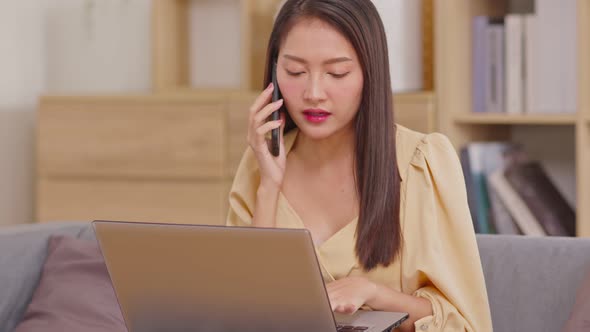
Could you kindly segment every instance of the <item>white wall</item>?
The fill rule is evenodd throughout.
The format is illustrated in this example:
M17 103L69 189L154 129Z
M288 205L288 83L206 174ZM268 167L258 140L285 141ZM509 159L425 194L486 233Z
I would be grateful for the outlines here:
M421 90L423 86L422 71L422 42L421 17L421 0L372 0L380 15L384 26L387 39L390 68L391 85L394 92L404 92Z
M239 88L242 82L241 61L240 5L241 0L191 0L190 5L189 35L190 81L192 87L224 87ZM215 34L216 38L211 38L211 34Z
M33 152L34 110L37 95L43 91L45 76L43 57L43 44L42 29L43 13L37 1L20 1L16 2L2 1L0 7L0 65L0 224L5 224L29 221L32 216L33 180Z
M150 35L151 1L143 0L50 0L51 5L47 6L44 26L47 78L46 85L49 92L82 93L112 93L130 91L149 91L151 83L150 78L151 52Z
M108 93L148 91L150 84L150 0L20 0L16 1L0 0L0 225L28 222L32 221L34 201L34 164L35 118L38 95L48 93L66 94L85 93Z

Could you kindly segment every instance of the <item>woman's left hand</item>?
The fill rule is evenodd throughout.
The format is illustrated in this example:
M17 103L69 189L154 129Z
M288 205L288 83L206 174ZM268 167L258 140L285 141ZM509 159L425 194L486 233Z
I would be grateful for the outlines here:
M375 298L377 291L377 285L364 277L348 277L330 283L326 286L329 298L333 311L338 313L351 314L355 313L361 306Z

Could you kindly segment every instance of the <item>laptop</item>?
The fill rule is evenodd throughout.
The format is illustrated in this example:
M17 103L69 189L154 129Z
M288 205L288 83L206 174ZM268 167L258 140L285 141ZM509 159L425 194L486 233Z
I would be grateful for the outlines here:
M301 229L254 228L106 221L93 221L93 225L128 331L132 332L245 331L270 332L283 331L287 332L304 331L322 332L351 331L380 332L393 330L408 318L408 314L361 310L353 315L334 314L331 308L309 230Z

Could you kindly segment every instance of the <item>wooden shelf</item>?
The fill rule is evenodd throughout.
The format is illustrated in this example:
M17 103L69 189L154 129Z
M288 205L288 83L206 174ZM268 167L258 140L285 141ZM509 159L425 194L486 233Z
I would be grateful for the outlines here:
M195 59L191 57L191 19L190 15L191 7L196 2L202 1L210 5L219 2L226 6L228 1L198 0L154 0L152 11L152 70L153 90L157 92L166 92L172 89L182 87L190 88L191 84L190 80L191 64ZM229 0L238 9L240 18L239 25L240 51L241 84L239 88L244 90L262 88L263 76L265 69L267 45L278 9L283 0ZM423 46L422 61L424 88L429 90L433 88L434 62L434 23L433 19L434 5L434 0L423 0L421 7L422 23ZM215 34L211 34L210 38L215 38Z
M165 91L173 88L190 86L190 69L191 65L190 42L190 16L191 0L154 0L152 11L152 78L153 90L157 92ZM240 51L239 58L241 71L239 88L247 90L251 84L251 62L259 66L260 56L256 57L257 53L252 54L253 42L259 42L258 35L253 34L252 0L234 0L234 4L238 9L240 18L238 31L240 42ZM263 34L263 38L267 36Z
M147 103L154 104L179 103L185 102L190 103L219 103L232 98L252 98L254 93L246 90L228 89L213 89L197 90L179 89L177 90L164 92L144 94L120 94L88 95L45 95L40 98L40 103L59 104L82 104L91 105L97 103L107 103L130 104L138 103L142 104Z
M260 92L236 89L199 89L184 87L172 88L163 92L148 94L115 94L93 95L45 95L40 98L40 103L44 105L58 105L62 107L81 107L90 108L107 104L111 105L114 109L122 107L142 107L143 112L161 111L158 107L165 105L175 108L184 105L204 105L225 104L232 105L238 102L245 110ZM416 91L418 92L398 93L393 96L396 122L411 129L422 132L436 132L435 95L433 91ZM150 104L155 107L143 107Z
M458 149L474 141L504 141L513 139L514 126L549 126L548 131L560 130L559 126L568 126L576 129L574 139L576 178L576 216L577 236L590 237L590 205L584 203L590 201L590 94L581 92L590 90L590 41L587 37L590 32L590 0L576 0L576 24L577 92L578 90L576 114L541 115L535 114L512 115L502 114L472 114L472 49L472 19L478 15L495 16L506 15L507 1L481 0L456 0L451 7L440 1L434 1L435 29L435 80L437 120L437 130L446 135ZM535 131L522 130L521 133Z
M459 115L455 116L454 121L459 124L470 124L493 125L574 125L576 122L576 114L558 115L519 115L497 114L466 114L464 115Z

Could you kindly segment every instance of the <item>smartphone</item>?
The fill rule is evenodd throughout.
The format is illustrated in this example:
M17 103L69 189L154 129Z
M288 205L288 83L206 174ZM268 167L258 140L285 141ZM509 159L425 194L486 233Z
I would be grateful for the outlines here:
M269 147L270 152L274 156L278 156L280 152L280 128L276 128L271 130L271 139ZM273 62L272 71L272 81L274 88L272 96L272 102L277 101L282 98L277 81L277 76L276 72L277 70L277 66L276 62ZM278 110L273 112L269 117L269 121L275 121L280 119L280 111L282 110L283 106Z

